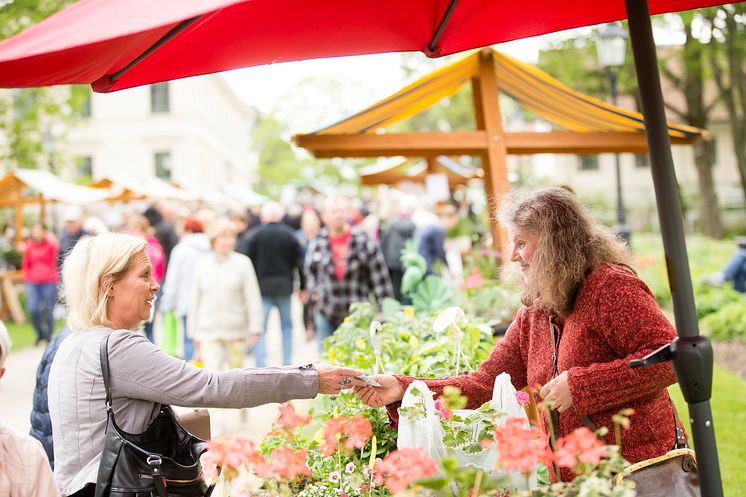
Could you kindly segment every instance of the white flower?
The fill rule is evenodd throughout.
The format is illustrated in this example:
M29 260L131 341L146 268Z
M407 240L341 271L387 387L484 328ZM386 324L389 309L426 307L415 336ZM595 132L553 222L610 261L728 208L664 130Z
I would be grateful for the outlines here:
M433 330L438 333L442 332L452 326L453 326L460 331L456 325L456 321L465 317L465 312L459 307L455 306L444 310L436 317L432 324Z
M612 483L610 479L600 478L597 476L590 476L589 478L581 483L579 490L578 497L593 497L601 495L609 495L612 491Z
M367 466L367 465L363 467L363 474L367 477L371 476L373 472L372 471L369 466Z
M351 462L346 465L345 470L346 473L351 474L355 471L356 467L354 464L354 463Z
M340 472L336 471L330 473L328 477L329 481L333 483L337 483L341 480L341 476Z

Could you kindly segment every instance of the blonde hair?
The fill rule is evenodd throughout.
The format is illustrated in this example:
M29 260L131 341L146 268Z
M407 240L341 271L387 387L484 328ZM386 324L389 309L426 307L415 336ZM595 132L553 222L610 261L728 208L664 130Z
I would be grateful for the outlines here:
M130 268L134 256L146 249L147 243L142 237L120 233L108 233L90 237L85 237L80 240L66 258L63 267L63 281L62 294L68 309L68 325L75 331L110 325L107 313L108 293L114 283L122 279Z
M215 240L220 236L226 233L230 233L231 235L236 236L237 234L236 230L233 224L229 219L224 217L216 218L207 228L207 233L210 243L214 245Z
M523 196L511 195L501 203L498 219L507 228L518 228L538 237L538 244L531 263L531 271L522 288L521 297L523 304L567 315L572 312L576 297L588 273L604 263L631 265L632 257L627 245L610 230L596 221L587 209L573 193L564 188L550 187Z

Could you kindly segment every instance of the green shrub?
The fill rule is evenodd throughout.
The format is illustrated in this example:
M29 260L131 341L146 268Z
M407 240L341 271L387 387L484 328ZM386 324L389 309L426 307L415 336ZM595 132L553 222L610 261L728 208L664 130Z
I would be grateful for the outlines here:
M725 305L719 310L704 317L700 322L704 332L714 340L725 340L738 339L746 343L746 299L742 295L739 301L731 302Z

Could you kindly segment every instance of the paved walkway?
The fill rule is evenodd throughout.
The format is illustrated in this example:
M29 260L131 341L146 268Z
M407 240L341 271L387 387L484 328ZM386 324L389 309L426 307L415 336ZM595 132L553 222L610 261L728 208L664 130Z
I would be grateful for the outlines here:
M6 373L0 381L0 419L26 432L30 429L29 417L30 413L37 366L43 352L43 347L35 347L11 353L6 362ZM277 415L277 403L244 410L242 415L235 411L224 416L219 412L217 418L227 418L222 432L241 432L257 439L270 430L271 424ZM318 361L318 349L316 341L307 342L302 325L302 313L300 303L294 297L293 302L294 332L293 363L302 364ZM281 365L281 336L279 322L279 314L274 309L270 317L268 343L268 365ZM253 366L254 361L253 357L248 357L246 366ZM309 401L297 403L300 408Z

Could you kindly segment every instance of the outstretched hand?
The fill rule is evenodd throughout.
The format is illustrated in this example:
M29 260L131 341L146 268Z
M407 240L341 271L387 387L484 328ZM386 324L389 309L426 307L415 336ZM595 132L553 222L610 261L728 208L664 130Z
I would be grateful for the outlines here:
M403 396L404 391L400 383L394 376L388 375L374 375L369 378L378 382L382 386L378 387L373 387L366 384L361 385L355 384L354 390L358 399L365 404L372 407L381 407L401 400Z
M348 389L354 387L366 385L364 381L353 378L363 374L359 371L354 369L338 367L322 363L318 363L313 366L317 370L319 377L319 394L335 395L339 394L343 389Z

